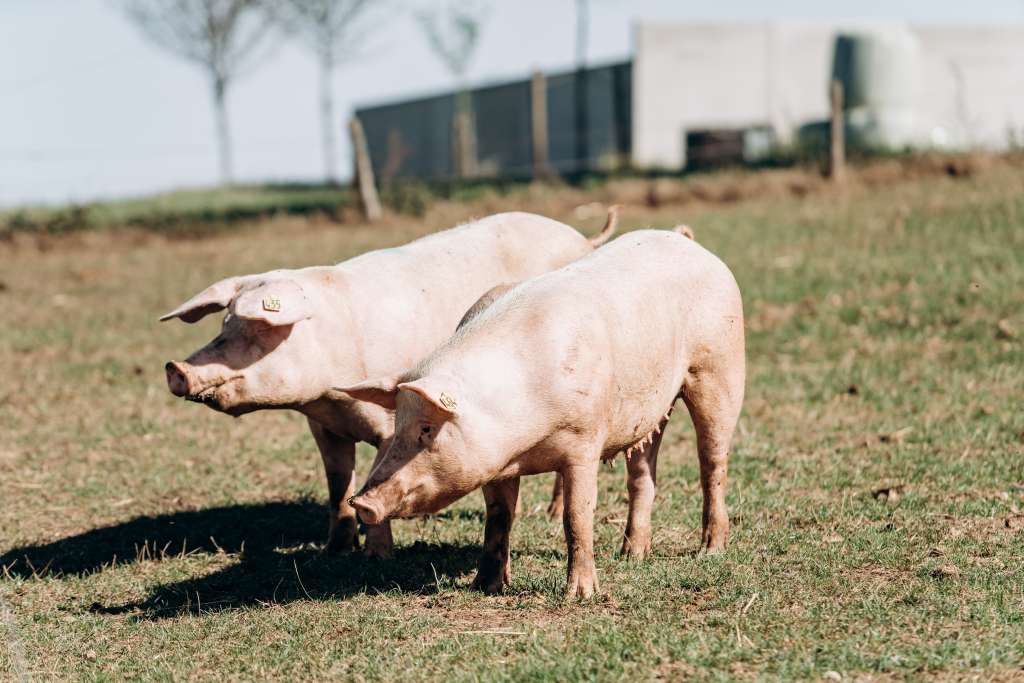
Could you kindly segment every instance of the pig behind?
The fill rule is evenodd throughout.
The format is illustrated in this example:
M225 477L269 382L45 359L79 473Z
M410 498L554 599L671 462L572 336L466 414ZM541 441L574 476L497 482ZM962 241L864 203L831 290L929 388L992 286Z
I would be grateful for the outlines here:
M374 524L389 517L434 512L482 485L487 503L485 546L475 584L489 592L500 590L509 580L509 539L520 475L560 471L565 485L564 523L569 554L567 595L590 596L598 587L592 549L598 463L623 451L628 453L630 508L622 552L639 559L649 552L657 454L664 427L676 398L684 399L696 429L704 501L702 547L710 552L724 548L729 527L724 498L729 447L743 398L745 371L742 305L739 290L728 267L704 248L680 234L667 231L638 231L624 236L586 258L522 284L500 298L412 370L344 388L350 396L396 410L395 435L360 494L351 501L362 518Z
M416 240L404 246L370 252L339 264L234 277L215 283L160 319L195 323L210 314L227 309L219 336L184 360L166 364L167 383L172 394L234 416L269 408L297 410L306 416L324 462L330 498L329 550L348 550L358 545L355 515L347 500L351 494L356 441L365 441L380 447L393 433L393 413L377 406L327 394L332 384L354 382L411 366L449 336L467 309L483 293L500 283L522 280L561 266L590 252L614 231L615 215L612 211L604 231L591 242L571 227L543 217L524 213L500 214ZM370 554L390 554L390 531L387 525L368 532L367 549Z

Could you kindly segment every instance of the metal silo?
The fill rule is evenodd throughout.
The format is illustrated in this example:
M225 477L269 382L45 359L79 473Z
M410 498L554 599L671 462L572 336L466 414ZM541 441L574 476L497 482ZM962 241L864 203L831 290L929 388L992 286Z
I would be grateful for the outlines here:
M920 81L920 48L916 37L905 27L893 27L839 34L836 40L832 76L843 84L848 138L851 145L877 149L898 149L922 143L918 133L916 107L918 89Z

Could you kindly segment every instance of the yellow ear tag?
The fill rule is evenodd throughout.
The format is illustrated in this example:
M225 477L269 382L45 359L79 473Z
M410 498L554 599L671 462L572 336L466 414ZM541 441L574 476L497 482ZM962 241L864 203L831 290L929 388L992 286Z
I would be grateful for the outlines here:
M281 309L281 299L272 296L263 298L262 302L262 306L265 311L272 312L279 312Z
M443 391L440 395L439 400L442 406L448 410L453 411L457 408L457 401L452 397Z

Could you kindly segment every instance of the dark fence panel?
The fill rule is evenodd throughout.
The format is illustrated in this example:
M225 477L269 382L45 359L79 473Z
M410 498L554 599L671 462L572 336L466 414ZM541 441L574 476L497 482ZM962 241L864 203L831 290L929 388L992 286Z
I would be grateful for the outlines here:
M548 153L550 166L560 173L576 172L579 168L577 153L581 143L578 139L576 100L577 80L574 73L549 76L547 80L547 95L549 136Z
M627 164L631 151L631 62L547 76L548 155L550 166L561 173L570 174L596 170L612 170ZM455 95L449 94L356 110L363 124L375 173L384 185L397 178L417 178L427 180L451 179L454 173L452 153L452 119L455 109ZM475 134L478 177L528 177L532 171L532 123L529 79L470 90Z
M631 62L553 76L548 81L548 96L550 136L549 151L552 164L562 172L579 172L591 170L613 170L627 163L631 150Z
M472 91L473 114L475 125L478 175L488 177L507 175L522 176L530 174L532 162L532 137L530 90L529 80L484 88Z
M452 119L455 108L455 97L449 94L356 111L364 127L375 175L384 185L399 177L412 177L426 179L441 179L451 177L454 169L452 154Z

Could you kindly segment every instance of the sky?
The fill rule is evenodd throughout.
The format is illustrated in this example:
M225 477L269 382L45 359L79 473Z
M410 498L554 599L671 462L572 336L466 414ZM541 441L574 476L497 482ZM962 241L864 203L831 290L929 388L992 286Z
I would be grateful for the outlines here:
M219 175L208 82L202 70L153 45L120 13L116 0L0 0L0 206L94 200L216 184ZM637 20L696 21L753 21L777 19L900 21L931 24L1024 24L1024 0L860 0L856 2L821 0L718 0L712 3L689 0L593 0L588 60L601 63L630 57L632 28ZM234 82L228 96L237 181L317 180L322 176L316 64L300 45L281 38L270 56ZM395 10L371 37L364 56L339 68L334 79L342 170L352 165L343 125L354 107L444 91L452 87L452 78L432 53L408 10L413 0L391 0ZM467 78L472 83L524 78L534 69L561 70L571 67L574 57L574 0L494 0Z

